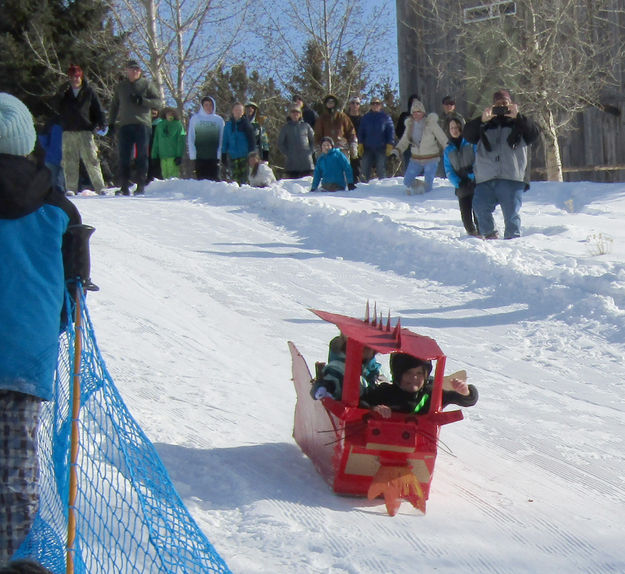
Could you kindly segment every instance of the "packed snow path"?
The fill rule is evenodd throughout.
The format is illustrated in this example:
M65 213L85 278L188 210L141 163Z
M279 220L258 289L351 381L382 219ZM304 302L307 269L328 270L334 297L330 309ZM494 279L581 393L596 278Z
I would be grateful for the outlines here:
M352 193L308 194L309 180L282 183L264 190L219 183L180 181L151 183L146 198L76 197L84 222L98 228L92 240L92 278L102 289L87 299L103 356L132 413L158 448L185 503L235 573L367 574L417 572L491 573L544 572L624 572L625 432L625 225L625 185L534 183L523 208L523 239L487 242L464 235L455 196L443 179L428 196L406 197L400 178L360 186ZM291 439L295 397L286 342L292 339L311 365L324 358L336 328L317 319L308 307L362 317L366 299L413 331L434 337L448 357L447 371L466 369L481 393L477 406L464 410L465 420L443 428L427 516L404 504L395 518L387 516L382 502L334 496Z

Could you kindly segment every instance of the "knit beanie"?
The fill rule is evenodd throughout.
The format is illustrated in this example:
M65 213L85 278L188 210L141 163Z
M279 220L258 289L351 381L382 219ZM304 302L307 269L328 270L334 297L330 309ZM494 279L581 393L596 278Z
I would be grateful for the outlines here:
M0 93L0 153L21 156L25 156L31 153L34 148L36 140L36 134L32 116L25 104L15 97L7 93Z
M416 111L420 111L424 113L425 113L425 108L423 104L420 100L416 99L414 99L411 104L410 113L412 113Z
M333 139L329 136L325 136L321 138L320 143L321 145L323 142L327 142L330 143L331 146L334 147L334 143Z
M404 353L394 353L390 355L389 365L393 383L399 385L400 382L403 375L407 370L421 366L423 366L425 370L426 380L432 369L432 363L429 361L423 360Z

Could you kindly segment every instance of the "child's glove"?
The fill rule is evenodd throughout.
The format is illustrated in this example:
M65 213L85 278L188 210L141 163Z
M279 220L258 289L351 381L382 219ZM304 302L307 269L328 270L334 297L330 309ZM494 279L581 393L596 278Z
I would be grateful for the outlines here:
M388 157L392 154L393 150L394 149L392 144L386 144L385 153L386 156Z
M357 149L358 157L363 157L364 153L364 145L359 143Z
M395 158L399 160L400 158L400 153L398 149L397 148L393 148L391 152L390 151L390 155L394 156Z
M332 397L332 395L327 391L326 387L320 387L316 390L315 395L315 399L318 400L328 397Z
M353 183L348 183L348 187L347 185L349 191L352 191L356 189L356 185Z

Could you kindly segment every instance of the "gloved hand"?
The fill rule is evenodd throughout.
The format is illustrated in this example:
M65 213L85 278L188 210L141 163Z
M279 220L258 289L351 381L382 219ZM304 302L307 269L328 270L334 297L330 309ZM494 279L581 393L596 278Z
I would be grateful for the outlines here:
M139 94L131 94L130 97L131 102L139 106L141 106L143 101L143 97Z
M393 150L394 149L392 144L386 144L386 148L385 155L388 157L392 154Z
M182 162L182 158L181 157L178 157L174 158L174 164L178 166L180 166Z
M315 399L318 400L328 397L332 397L332 396L327 390L325 387L320 387L316 390L315 395Z
M109 130L108 126L104 125L102 126L98 126L96 130L96 134L100 136L106 136Z
M364 153L364 145L362 144L358 144L357 153L358 153L358 157L363 157Z
M351 145L350 143L350 157L354 159L356 159L358 156L358 146L356 143L352 143Z
M348 190L350 190L351 191L356 189L356 185L353 183L348 183Z
M470 179L467 177L469 176L464 176L460 178L460 187L465 187L470 184Z
M397 148L393 148L391 152L390 151L390 155L394 156L395 158L399 160L400 158L400 152Z

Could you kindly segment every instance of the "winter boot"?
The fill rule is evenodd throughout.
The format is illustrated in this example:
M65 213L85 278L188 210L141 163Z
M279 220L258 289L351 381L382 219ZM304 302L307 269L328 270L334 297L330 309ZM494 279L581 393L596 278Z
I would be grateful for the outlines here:
M425 182L420 179L416 179L412 182L411 187L413 196L414 195L420 195L425 193Z
M120 189L115 192L115 196L121 195L128 196L130 195L129 186L129 181L125 178L123 178L121 182Z
M83 224L73 225L68 227L62 250L65 275L66 281L75 281L81 283L85 290L96 291L100 289L90 281L90 257L89 240L95 228L91 226Z

